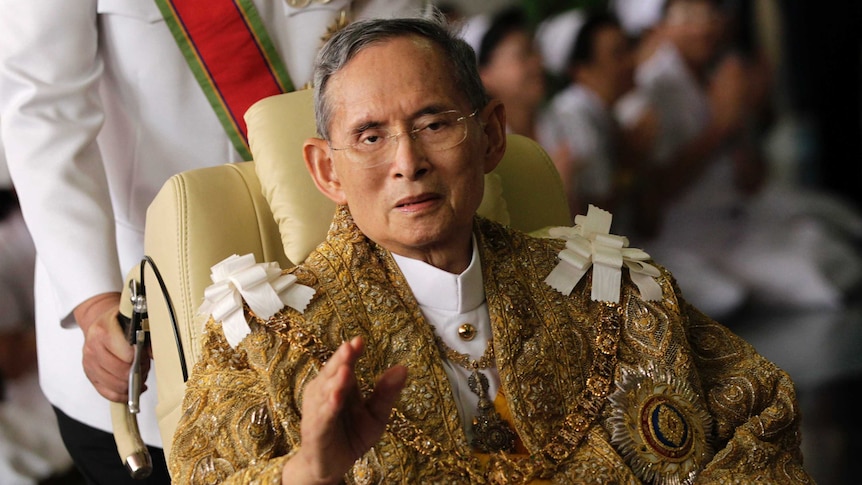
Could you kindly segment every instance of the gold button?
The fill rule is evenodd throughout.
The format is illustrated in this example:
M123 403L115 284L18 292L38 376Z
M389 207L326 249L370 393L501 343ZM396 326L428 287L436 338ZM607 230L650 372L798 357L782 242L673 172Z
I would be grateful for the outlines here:
M464 323L458 327L458 333L459 337L463 340L470 341L476 336L477 332L476 328L472 324L468 323Z

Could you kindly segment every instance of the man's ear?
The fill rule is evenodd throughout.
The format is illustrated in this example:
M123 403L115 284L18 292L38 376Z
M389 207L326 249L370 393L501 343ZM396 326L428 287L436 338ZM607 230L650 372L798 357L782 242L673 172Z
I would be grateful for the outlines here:
M506 134L506 117L505 108L502 102L496 99L492 99L480 113L482 123L482 127L487 140L486 150L484 156L484 165L485 173L489 173L497 167L505 154L507 137Z
M340 183L339 178L334 166L334 162L331 156L331 151L326 141L320 138L308 138L303 145L303 154L306 165L318 189L327 197L337 204L346 204L346 199Z

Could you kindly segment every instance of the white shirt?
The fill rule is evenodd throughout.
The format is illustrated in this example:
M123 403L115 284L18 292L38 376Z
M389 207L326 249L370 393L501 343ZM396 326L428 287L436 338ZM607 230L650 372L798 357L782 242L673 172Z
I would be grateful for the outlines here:
M393 254L395 260L407 280L425 318L434 329L434 333L452 350L469 356L471 360L479 360L492 340L490 319L484 292L481 264L476 244L474 239L471 264L460 274L452 274L421 261ZM445 358L443 364L450 380L461 420L469 442L473 440L472 421L477 412L478 396L469 389L468 381L471 371ZM482 370L489 382L488 398L493 401L500 386L500 379L496 366ZM458 326L468 322L477 329L476 337L468 341L458 336Z
M539 142L552 154L561 146L565 146L570 154L578 161L578 167L572 172L575 178L572 182L577 189L578 196L586 201L606 198L611 195L618 140L616 136L616 126L611 112L604 107L598 95L584 86L573 84L561 91L551 100L542 117L543 128L540 132Z

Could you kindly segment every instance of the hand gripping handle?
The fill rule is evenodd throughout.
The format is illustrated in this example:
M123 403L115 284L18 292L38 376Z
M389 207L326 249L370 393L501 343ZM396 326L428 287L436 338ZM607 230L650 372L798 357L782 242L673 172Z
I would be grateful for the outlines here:
M139 411L138 400L141 392L143 359L146 358L146 309L145 296L138 281L133 276L129 278L128 293L124 291L121 300L119 320L131 345L135 345L135 359L130 369L129 380L129 397L126 403L114 402L110 403L113 432L119 455L131 477L135 479L145 478L152 473L152 459L139 431L136 415Z

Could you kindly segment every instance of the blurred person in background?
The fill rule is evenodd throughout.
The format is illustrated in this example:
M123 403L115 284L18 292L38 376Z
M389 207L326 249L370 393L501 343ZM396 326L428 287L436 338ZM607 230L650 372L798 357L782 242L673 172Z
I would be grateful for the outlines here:
M690 300L715 318L731 314L747 303L810 308L841 308L845 294L862 280L862 260L853 245L862 234L862 218L851 209L825 195L772 184L762 151L764 124L769 122L772 72L756 53L731 49L728 12L718 0L667 0L659 21L642 40L642 60L636 71L637 91L620 104L618 113L623 124L629 125L643 106L650 106L658 114L659 132L645 182L655 204L638 242L673 270Z
M644 110L639 121L625 130L621 129L614 114L614 108L618 100L634 88L634 59L629 40L616 17L607 11L591 11L579 25L571 25L577 32L569 48L566 62L569 84L552 98L542 117L542 128L539 133L539 140L550 153L563 151L570 156L555 160L568 196L572 214L582 213L592 204L613 212L619 222L615 229L623 233L631 232L628 228L639 163L651 149L657 130L657 119L651 110ZM571 23L581 21L576 17L568 17Z
M480 76L485 87L491 95L501 100L507 108L507 132L523 135L536 140L540 109L546 99L546 81L542 58L534 39L534 32L524 10L519 6L510 6L494 12L472 16L465 21L462 37L471 45L476 53Z

